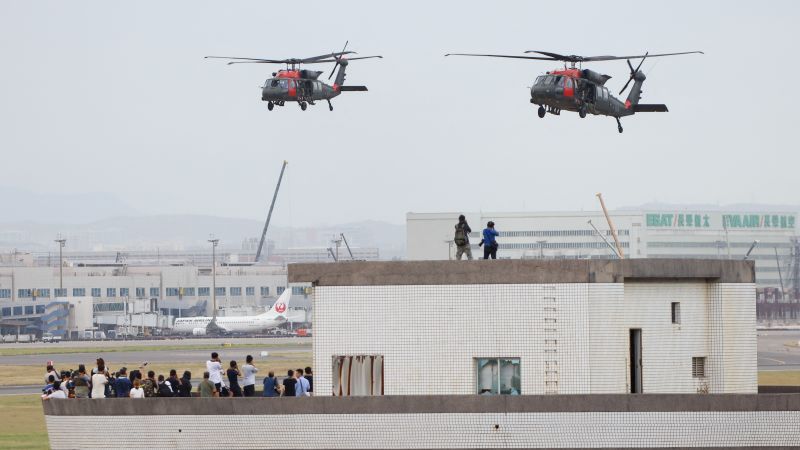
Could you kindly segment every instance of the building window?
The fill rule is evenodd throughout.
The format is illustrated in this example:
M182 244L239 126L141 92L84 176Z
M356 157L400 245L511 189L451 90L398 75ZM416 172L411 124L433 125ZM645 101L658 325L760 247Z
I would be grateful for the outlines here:
M263 297L265 297L269 296L269 292L270 290L268 286L263 286L261 287L260 288L260 295Z
M66 297L67 295L67 289L65 288L56 288L55 287L54 292L55 297Z
M86 295L86 289L84 288L73 288L73 297L85 297Z
M43 305L35 305L35 313L38 314L44 314L46 309L45 305L41 304Z
M0 298L10 298L11 296L11 289L0 289Z
M101 289L99 288L91 288L91 296L94 297L101 297Z
M383 355L353 355L351 356L333 356L332 384L334 396L379 396L384 394L383 381Z
M201 296L210 296L210 288L208 287L201 287L199 288L198 289L198 295Z
M168 287L165 291L167 297L174 297L179 295L179 288L172 288Z
M254 296L255 294L255 288L253 287L246 287L246 295L249 296Z
M280 295L284 292L286 288L282 286L278 286L276 290L278 295Z
M50 289L36 289L34 295L35 297L44 298L49 298L50 296Z
M20 298L31 298L32 296L32 290L30 289L18 289L18 295L16 295Z
M129 288L120 288L120 297L129 297Z
M183 288L183 296L189 296L194 297L195 295L195 288L191 287L192 288Z
M10 307L3 307L2 310L2 316L11 316L12 314L12 308Z
M673 324L680 324L681 322L680 311L680 302L672 302L671 305L671 320Z
M292 294L295 295L304 295L305 293L305 288L302 286L293 286L292 289Z
M115 289L117 288L107 288L107 297L116 297L117 290Z
M706 376L705 371L705 367L706 357L692 357L692 376L695 378L703 378Z
M30 315L34 314L34 309L33 305L29 305L31 306L25 306L25 313L26 315Z
M138 287L135 289L136 297L137 298L144 298L145 296L145 288Z
M225 296L226 294L226 288L224 287L217 287L215 290L216 295L219 296Z
M160 295L160 289L157 287L152 287L149 289L149 293L151 297L159 297Z
M521 381L520 358L475 358L476 376L476 392L480 395L521 395Z
M23 313L23 308L20 306L17 306L13 307L13 315L15 316L22 315Z
M230 291L231 296L241 296L242 291L241 288L242 287L232 287L231 286Z

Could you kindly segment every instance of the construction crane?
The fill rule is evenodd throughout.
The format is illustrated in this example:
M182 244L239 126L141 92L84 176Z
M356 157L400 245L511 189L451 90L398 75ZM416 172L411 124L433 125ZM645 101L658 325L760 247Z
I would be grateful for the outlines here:
M347 240L346 239L344 234L342 233L340 233L341 238L345 245L350 256L351 260L355 260L355 259Z
M268 229L275 204L281 183L288 162L284 160L282 166L277 184L276 185L273 197L262 233L255 258L255 263L258 263L263 247L265 240L266 234Z
M600 202L601 207L603 211L611 232L617 251L619 259L624 259L624 253L620 242L614 225L604 203L601 192L596 194L596 195Z

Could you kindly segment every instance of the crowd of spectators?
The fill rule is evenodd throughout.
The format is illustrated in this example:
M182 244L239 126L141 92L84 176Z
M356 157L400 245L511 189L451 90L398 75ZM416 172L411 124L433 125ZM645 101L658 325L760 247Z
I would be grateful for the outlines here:
M152 369L145 372L147 361L137 369L128 371L125 366L114 372L109 371L103 358L97 358L95 367L89 373L83 363L75 370L56 371L52 363L47 365L42 399L90 398L97 399L114 397L123 398L179 397L193 397L192 373L185 370L179 379L176 369L170 370L168 378L161 374L157 375ZM240 367L235 360L229 361L227 369L223 369L223 365L217 352L213 352L207 363L203 378L197 385L194 396L205 397L256 397L256 374L260 371L253 362L253 356L247 355L245 364ZM289 370L286 376L280 381L271 370L263 380L262 397L290 397L311 396L313 392L313 375L311 367Z

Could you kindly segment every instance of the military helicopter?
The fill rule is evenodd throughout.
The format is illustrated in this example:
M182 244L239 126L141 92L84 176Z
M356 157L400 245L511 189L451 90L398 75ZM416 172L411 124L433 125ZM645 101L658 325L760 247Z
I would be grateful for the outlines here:
M595 56L587 57L575 55L563 55L550 52L528 50L524 53L534 53L545 56L529 56L452 53L444 56L472 56L550 61L564 61L564 70L554 70L538 77L531 87L531 104L539 105L538 116L543 119L547 112L557 116L564 110L577 112L582 119L588 114L610 116L616 119L619 133L624 132L619 118L642 112L668 112L666 104L641 104L642 85L646 78L645 74L639 70L646 58L702 53L698 51L658 54L649 54L630 56ZM611 95L605 85L611 76L581 68L582 63L587 62L618 60L626 59L630 70L630 77L618 95L622 95L632 80L633 85L624 103ZM642 58L635 70L630 60Z
M206 56L205 58L230 60L227 65L248 63L265 64L286 64L286 69L272 73L272 78L267 79L262 87L262 100L267 102L268 109L272 111L275 105L284 106L286 102L296 102L304 112L308 105L315 105L315 101L326 100L332 112L333 108L330 100L343 92L354 91L367 91L367 86L344 85L345 71L349 61L362 59L381 58L383 56L344 57L357 52L346 51L347 41L342 51L306 58L270 59L216 56ZM300 65L306 64L335 63L335 64L328 78L329 80L339 67L333 85L328 85L318 80L323 71L300 69Z

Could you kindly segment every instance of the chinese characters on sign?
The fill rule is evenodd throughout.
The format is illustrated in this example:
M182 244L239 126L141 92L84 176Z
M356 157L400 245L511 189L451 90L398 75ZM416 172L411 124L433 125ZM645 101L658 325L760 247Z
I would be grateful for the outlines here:
M714 220L716 228L750 229L794 229L796 219L794 215L778 214L723 214L716 215L715 219L720 219L720 224L716 224L717 220ZM708 214L682 213L646 213L646 223L648 227L667 228L712 228L711 222L712 216Z

